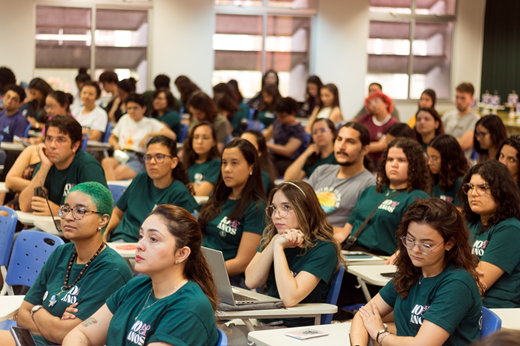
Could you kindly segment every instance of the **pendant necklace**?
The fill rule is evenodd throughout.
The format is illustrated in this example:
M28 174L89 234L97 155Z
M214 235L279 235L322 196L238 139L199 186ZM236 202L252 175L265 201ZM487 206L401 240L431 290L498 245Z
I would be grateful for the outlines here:
M425 277L421 274L421 277L423 278L420 278L419 283L419 285L421 285L423 280L424 280Z
M90 264L99 254L102 250L105 244L103 241L100 247L89 261L85 265L79 275L71 285L68 285L69 275L75 259L77 256L77 251L75 251L70 260L65 279L64 284L59 293L55 294L50 298L48 306L50 309L56 305L58 297L63 293L67 291L72 287L79 281L86 270Z
M134 321L137 321L138 318L142 312L143 311L149 308L154 305L162 299L171 295L175 291L182 281L184 281L184 278L182 278L177 285L174 286L172 290L171 290L163 297L158 299L157 301L146 307L145 307L150 297L153 290L153 285L144 304L138 315L135 317Z

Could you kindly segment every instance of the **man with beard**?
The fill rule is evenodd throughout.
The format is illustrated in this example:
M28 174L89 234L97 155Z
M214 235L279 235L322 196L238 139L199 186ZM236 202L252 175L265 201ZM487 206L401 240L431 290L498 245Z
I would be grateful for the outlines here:
M370 171L371 163L367 156L370 149L370 133L362 124L355 122L349 122L340 128L334 144L334 153L337 164L331 165L322 165L315 170L307 182L314 188L321 206L327 214L327 219L336 231L343 229L352 211L361 192L368 187L376 184L376 180Z

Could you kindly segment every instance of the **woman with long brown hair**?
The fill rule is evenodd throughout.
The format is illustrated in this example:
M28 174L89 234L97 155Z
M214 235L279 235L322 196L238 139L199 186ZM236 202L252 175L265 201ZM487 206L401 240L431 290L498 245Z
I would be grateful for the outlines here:
M215 322L214 314L217 304L215 286L209 266L201 251L202 233L196 219L188 212L182 208L170 205L159 205L150 214L141 227L139 239L137 244L135 270L148 276L136 278L111 296L97 312L68 334L63 343L64 346L81 344L90 345L122 345L129 344L127 340L139 345L157 344L216 345L219 337Z
M407 212L402 221L396 236L400 239L399 246L400 251L396 261L397 271L393 279L366 305L355 316L352 325L350 335L352 345L366 345L370 336L380 345L388 346L397 345L467 345L480 338L480 325L482 302L480 295L476 267L468 241L469 233L462 217L453 204L437 198L431 198L415 203ZM387 331L381 318L389 315L392 311L397 331L395 335Z

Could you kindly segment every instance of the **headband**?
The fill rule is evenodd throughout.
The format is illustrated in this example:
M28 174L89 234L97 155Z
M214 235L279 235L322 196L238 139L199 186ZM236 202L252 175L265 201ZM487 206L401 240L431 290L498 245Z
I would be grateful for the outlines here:
M298 191L299 189L306 198L306 195L302 189L296 184L292 182L288 181L283 183L288 184L289 184L296 187L297 189L298 187Z

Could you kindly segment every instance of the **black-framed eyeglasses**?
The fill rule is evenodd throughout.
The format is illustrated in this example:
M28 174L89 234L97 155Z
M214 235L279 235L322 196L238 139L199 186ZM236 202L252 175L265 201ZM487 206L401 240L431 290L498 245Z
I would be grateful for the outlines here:
M155 162L159 164L164 162L165 158L168 157L172 158L174 157L170 155L160 154L152 155L146 154L148 155L144 155L144 159L146 163L150 163L154 158Z
M471 193L471 191L476 190L477 194L480 196L481 196L485 195L490 188L490 186L486 184L484 184L474 185L470 183L466 183L462 188L463 188L463 192L467 195Z
M87 208L78 206L72 207L65 205L61 205L58 210L58 214L62 219L66 217L68 213L72 211L72 215L74 219L79 220L83 219L85 215L90 214L96 214L103 215L105 214L100 212L88 210Z
M433 247L430 245L425 243L421 243L417 242L410 238L405 236L404 236L400 238L402 242L406 248L411 250L417 245L421 253L425 255L430 255L435 249L439 247L442 243L436 246L437 247Z
M289 212L293 210L292 209L289 205L284 205L280 208L278 208L274 206L270 206L265 209L266 210L266 214L271 218L274 217L277 211L281 219L282 218L286 218L289 216Z

